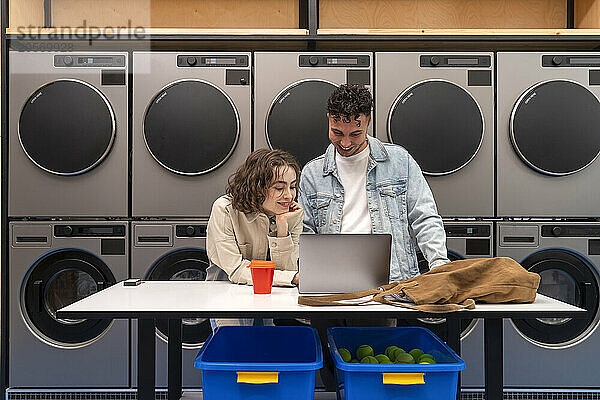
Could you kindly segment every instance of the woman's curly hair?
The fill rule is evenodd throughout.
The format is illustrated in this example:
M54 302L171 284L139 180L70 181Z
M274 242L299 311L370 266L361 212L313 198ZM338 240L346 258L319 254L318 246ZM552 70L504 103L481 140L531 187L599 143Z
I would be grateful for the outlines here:
M258 212L263 211L262 206L266 198L269 189L276 179L275 172L282 167L292 167L296 173L296 179L299 183L300 175L300 169L299 165L293 156L289 153L285 151L277 149L272 150L264 149L259 149L252 152L246 160L228 180L228 184L226 190L226 194L230 196L233 208L243 213Z
M330 116L336 118L342 118L345 122L349 122L352 118L356 119L362 114L368 117L370 116L373 103L373 99L371 94L367 88L363 85L351 84L342 84L332 92L327 102L327 111Z

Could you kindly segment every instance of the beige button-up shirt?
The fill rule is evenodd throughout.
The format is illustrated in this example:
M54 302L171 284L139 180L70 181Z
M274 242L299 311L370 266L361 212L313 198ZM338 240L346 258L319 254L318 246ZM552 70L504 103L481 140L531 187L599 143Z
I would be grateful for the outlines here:
M252 285L251 271L247 268L251 260L265 260L270 249L270 258L276 265L273 282L274 286L292 286L291 282L298 269L299 237L303 228L303 213L288 220L288 236L280 238L276 236L276 227L264 213L253 213L245 214L234 209L228 196L221 196L213 205L207 229L207 253L211 263L216 265L226 273L230 281L234 283Z

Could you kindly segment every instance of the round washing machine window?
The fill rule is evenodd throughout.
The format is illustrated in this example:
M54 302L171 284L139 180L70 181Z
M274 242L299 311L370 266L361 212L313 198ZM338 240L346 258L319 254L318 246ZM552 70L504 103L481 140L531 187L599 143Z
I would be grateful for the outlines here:
M98 285L91 275L84 271L79 269L63 269L50 278L44 291L43 300L46 312L57 321L68 324L81 322L83 320L61 319L56 318L56 311L90 295L98 291Z
M233 152L238 142L240 131L240 123L238 113L231 99L223 90L209 82L198 80L181 80L170 84L162 89L152 100L146 110L143 123L144 139L149 152L160 165L174 173L185 175L200 175L213 171L226 162Z
M100 259L94 255L83 250L71 249L60 249L41 256L29 269L20 288L21 312L28 327L36 337L50 345L61 348L79 348L92 343L100 338L111 326L113 320L83 319L79 320L67 319L60 319L55 316L57 310L86 297L116 282L115 278L107 265Z
M84 173L99 165L108 154L114 141L116 130L116 123L114 113L110 104L105 96L93 86L80 80L64 79L45 84L33 93L22 108L18 125L18 136L24 151L34 164L48 172L59 175L75 175Z
M161 281L174 280L187 280L204 281L206 278L206 271L210 264L206 251L201 248L182 248L165 254L152 265L144 279ZM199 318L182 319L182 346L185 348L199 348L212 332L209 319ZM168 320L160 319L156 321L158 337L166 341L168 338Z
M514 149L523 162L538 173L557 176L573 174L589 166L600 155L600 103L597 97L587 88L576 82L564 80L554 80L539 83L530 88L519 97L513 109L510 120L510 138Z
M425 175L444 175L453 173L465 167L476 155L483 141L484 129L483 115L478 104L468 91L453 83L441 80L427 80L411 86L399 95L391 106L388 116L387 129L390 142L401 145L413 156Z
M276 96L271 105L266 118L266 138L270 147L286 150L292 154L302 167L312 159L324 153L329 144L328 133L328 121L326 107L327 101L332 92L337 88L336 84L323 80L311 79L297 82L287 87Z
M398 320L398 326L417 326L424 327L433 331L434 333L445 341L447 338L447 326L445 318L421 318L414 320ZM461 319L461 338L465 338L474 328L477 322L477 319ZM429 271L428 263L421 251L417 251L417 260L420 273L424 273ZM448 259L452 261L464 259L460 254L451 250L448 250Z
M530 271L540 274L541 282L537 292L587 310L586 317L577 319L563 318L513 319L513 323L518 332L527 340L541 347L554 348L565 348L576 344L586 339L598 326L600 320L599 303L599 277L595 266L585 257L577 252L560 248L552 248L539 251L531 255L520 263Z

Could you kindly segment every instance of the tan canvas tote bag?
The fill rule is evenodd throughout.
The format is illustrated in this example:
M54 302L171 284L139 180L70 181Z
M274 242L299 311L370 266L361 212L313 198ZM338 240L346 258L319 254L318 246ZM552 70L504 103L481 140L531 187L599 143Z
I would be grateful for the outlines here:
M534 301L540 281L540 276L525 269L513 259L504 257L458 260L442 265L416 277L399 282L394 282L377 288L359 292L319 296L299 296L298 303L304 305L315 306L338 305L356 305L377 302L433 313L442 313L475 308L475 302L492 303L530 303Z

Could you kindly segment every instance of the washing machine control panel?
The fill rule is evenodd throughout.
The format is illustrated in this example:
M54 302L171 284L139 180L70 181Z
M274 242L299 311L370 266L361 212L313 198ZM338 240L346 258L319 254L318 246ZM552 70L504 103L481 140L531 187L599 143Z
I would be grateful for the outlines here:
M54 55L54 66L57 67L125 67L125 55L78 55L74 54L72 55Z
M598 56L592 54L588 55L566 55L557 54L553 55L542 55L542 67L569 67L571 68L576 67L600 67L600 55Z
M491 67L491 56L485 55L480 56L470 55L420 55L420 66L423 67L475 67Z
M249 67L249 57L246 55L191 55L177 55L177 66L180 67Z
M541 229L541 233L542 237L600 237L600 226L596 225L560 225L542 225Z
M491 239L491 225L466 224L446 224L444 227L448 241L447 246L451 243L455 246L459 246L456 249L459 253L469 257L480 256L486 257L491 255L492 242Z
M206 237L206 225L190 224L186 224L184 225L176 225L176 237Z
M68 224L62 225L54 225L54 233L55 237L116 237L114 236L124 237L126 232L125 225L88 225Z
M370 67L370 57L366 55L299 55L299 66L302 67Z
M446 225L445 229L447 237L489 237L491 230L489 225L471 225L468 224L464 225Z

